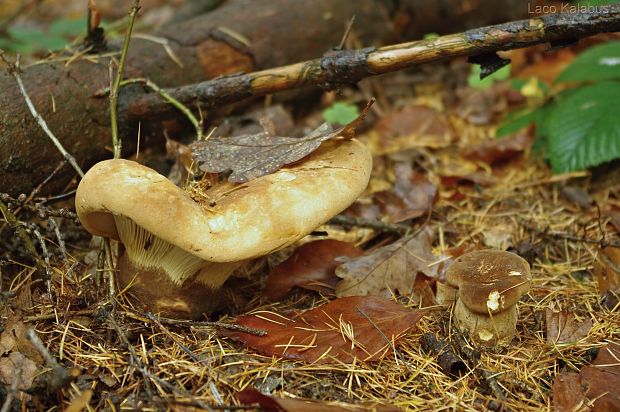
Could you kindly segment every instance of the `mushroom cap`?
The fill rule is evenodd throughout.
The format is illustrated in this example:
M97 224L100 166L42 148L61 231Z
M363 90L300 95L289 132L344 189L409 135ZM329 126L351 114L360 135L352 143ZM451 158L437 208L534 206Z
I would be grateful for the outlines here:
M446 279L448 284L459 289L458 297L467 308L473 312L483 314L497 314L515 305L523 294L527 293L530 289L531 276L529 263L516 254L499 250L480 250L467 253L457 258L446 272Z
M91 168L81 181L76 194L76 212L85 229L94 234L119 239L113 215L127 217L152 234L205 260L215 262L232 262L264 255L280 249L301 238L349 206L366 189L372 167L372 156L365 145L354 139L343 141L327 141L314 152L300 161L273 173L242 184L216 185L205 192L210 200L204 204L195 201L188 194L165 177L151 169L132 161L117 159L102 161Z

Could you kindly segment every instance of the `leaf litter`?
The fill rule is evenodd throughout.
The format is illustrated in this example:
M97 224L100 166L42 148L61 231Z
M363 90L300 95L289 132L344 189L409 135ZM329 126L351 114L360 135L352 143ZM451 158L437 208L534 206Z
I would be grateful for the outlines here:
M76 248L65 258L51 256L53 300L40 289L26 264L10 271L2 263L3 276L15 273L15 280L5 288L18 294L31 288L33 305L4 306L5 313L23 311L25 323L36 328L45 338L45 344L63 365L77 368L82 372L77 381L54 396L38 396L41 405L57 408L78 404L93 387L93 395L87 406L93 410L114 409L163 409L192 410L202 403L221 408L240 406L234 394L246 388L263 388L270 396L338 401L353 405L365 402L387 403L408 410L505 410L536 411L553 409L554 394L551 384L557 377L586 368L604 368L591 362L594 353L620 340L620 305L604 298L614 290L599 291L595 269L599 248L619 244L618 227L606 219L620 211L620 193L616 182L595 188L595 175L576 174L553 176L540 160L522 157L489 164L484 160L467 160L463 150L492 139L494 125L476 125L454 115L449 107L442 110L442 99L454 92L442 83L424 96L444 117L459 138L450 144L420 145L395 135L390 151L409 156L409 161L437 185L437 198L427 223L418 218L407 222L414 231L424 224L438 233L431 250L439 257L451 248L476 248L483 244L488 230L501 226L511 227L511 248L526 257L532 266L533 290L520 302L517 335L510 347L499 353L472 350L450 326L450 309L439 309L422 318L398 342L397 352L373 362L315 364L272 356L259 355L202 323L165 324L170 335L163 334L128 300L126 291L118 291L117 320L127 335L129 346L120 340L99 307L108 297L93 281L94 265L81 258L83 250ZM266 303L259 294L265 283L265 271L247 279L234 279L231 303L228 313L269 312L282 314L319 307L326 301L310 293L300 293L279 302ZM586 337L566 344L549 344L544 314L552 302L582 320L591 313L592 325ZM446 341L465 363L466 374L457 379L443 372L436 356L422 351L421 336L429 332ZM581 182L600 208L577 209L558 194L558 186ZM588 392L580 407L585 410L596 396L608 393L607 380L593 380L589 386L601 392ZM394 240L393 235L376 228L375 239L364 246L382 246ZM457 65L432 67L450 77L460 72ZM398 296L398 300L405 309L418 307L412 296ZM140 374L134 359L143 359L149 375ZM21 261L11 250L0 250L3 257ZM386 169L372 172L383 178L392 171L388 161ZM371 194L359 202L371 203L375 200ZM223 314L219 321L233 322ZM66 221L60 226L64 234L67 229Z

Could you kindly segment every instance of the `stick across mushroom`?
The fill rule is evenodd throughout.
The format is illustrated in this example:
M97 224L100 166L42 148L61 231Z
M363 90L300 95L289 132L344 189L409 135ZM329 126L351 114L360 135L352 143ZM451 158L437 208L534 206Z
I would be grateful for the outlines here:
M480 250L464 254L455 260L453 264L447 269L446 277L448 285L458 289L454 310L454 316L457 325L461 330L469 335L472 341L484 346L499 346L509 344L514 336L517 322L517 303L523 294L529 292L531 279L529 263L514 253L498 250Z
M196 318L213 310L218 302L219 288L234 270L244 261L282 249L306 235L350 205L367 186L372 166L372 158L366 146L354 139L342 141L329 141L301 161L270 174L242 184L216 184L204 193L205 201L196 201L187 193L153 170L134 162L120 159L103 161L91 168L81 181L76 194L76 211L85 229L94 234L120 240L125 250L119 258L119 284L128 288L149 310L173 317Z

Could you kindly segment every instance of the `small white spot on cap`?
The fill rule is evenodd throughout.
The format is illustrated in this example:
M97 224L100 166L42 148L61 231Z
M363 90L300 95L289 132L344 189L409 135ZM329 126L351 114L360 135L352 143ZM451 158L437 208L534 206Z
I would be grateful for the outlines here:
M497 291L492 291L488 296L487 300L486 305L489 310L494 311L498 309L500 305L499 301L501 296L499 292Z
M296 179L296 176L292 173L291 173L284 171L279 171L281 172L277 174L277 179L281 181L291 181Z
M511 276L522 276L522 273L517 271L510 271L508 275Z
M494 336L492 332L491 332L486 329L483 329L478 332L478 335L481 341L487 342L491 340Z

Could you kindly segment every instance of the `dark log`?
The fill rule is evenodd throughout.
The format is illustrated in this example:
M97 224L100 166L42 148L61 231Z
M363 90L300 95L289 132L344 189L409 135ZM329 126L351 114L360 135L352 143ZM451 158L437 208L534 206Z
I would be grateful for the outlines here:
M169 56L163 46L150 40L134 38L129 50L125 77L147 77L163 88L194 83L222 75L252 71L288 64L320 55L340 42L346 24L354 14L357 20L356 33L365 44L378 43L392 32L389 16L381 0L354 0L295 2L293 8L289 0L229 0L213 12L175 25L155 35L168 40L170 47L182 63L182 68ZM34 65L25 69L21 76L37 109L68 152L72 154L84 169L111 154L104 147L110 146L108 99L94 97L97 91L109 86L109 57L78 59L70 63L60 61ZM0 191L12 194L28 193L57 167L62 157L33 119L13 78L4 72L0 74ZM126 151L136 139L134 125L123 118L123 103L135 100L145 93L141 87L122 88L119 98L121 131ZM49 192L61 190L73 174L73 170L66 167L43 190Z

